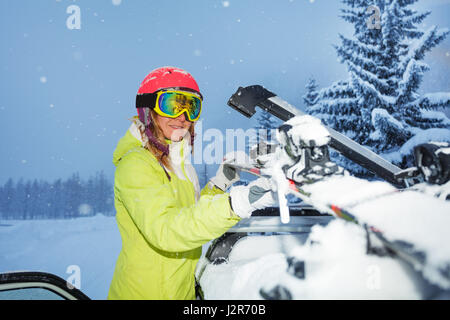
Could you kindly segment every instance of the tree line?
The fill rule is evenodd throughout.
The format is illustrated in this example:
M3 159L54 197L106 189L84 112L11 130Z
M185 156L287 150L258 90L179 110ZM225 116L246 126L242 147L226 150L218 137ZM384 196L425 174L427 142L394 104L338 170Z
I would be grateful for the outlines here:
M11 178L2 186L0 186L0 219L67 219L85 216L91 216L100 213L107 215L115 215L113 186L102 171L96 173L86 181L81 179L78 173L74 173L67 180L58 179L52 183L41 180L27 180L21 179L15 182Z

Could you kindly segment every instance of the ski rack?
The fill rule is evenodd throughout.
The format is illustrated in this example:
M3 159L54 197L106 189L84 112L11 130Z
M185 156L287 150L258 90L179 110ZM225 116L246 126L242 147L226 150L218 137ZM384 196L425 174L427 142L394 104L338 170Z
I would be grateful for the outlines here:
M370 150L331 128L326 127L330 133L331 139L329 145L331 147L350 160L351 160L385 180L395 185L404 187L407 183L406 179L411 178L417 175L417 171L405 171L389 162ZM257 106L285 122L295 116L306 114L271 92L260 85L254 85L245 87L239 87L237 91L229 98L228 105L248 118L252 117L256 111Z
M282 232L287 233L309 233L313 225L319 224L325 226L331 220L335 218L331 215L321 214L323 215L310 217L306 216L291 216L291 221L287 224L279 223L279 217L256 216L249 219L243 219L227 231L227 233L278 233Z

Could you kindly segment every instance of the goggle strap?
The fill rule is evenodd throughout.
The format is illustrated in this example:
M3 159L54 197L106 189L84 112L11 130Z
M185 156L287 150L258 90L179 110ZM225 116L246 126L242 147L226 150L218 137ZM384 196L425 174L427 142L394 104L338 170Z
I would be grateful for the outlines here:
M140 94L136 95L136 108L143 108L147 107L150 108L154 108L156 104L156 101L157 93L143 93L145 94Z

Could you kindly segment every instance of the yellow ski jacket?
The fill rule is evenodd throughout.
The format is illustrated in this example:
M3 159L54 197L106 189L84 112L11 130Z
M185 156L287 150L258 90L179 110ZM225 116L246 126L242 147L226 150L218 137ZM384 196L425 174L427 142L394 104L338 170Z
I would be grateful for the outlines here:
M189 134L179 142L170 142L170 155L174 173L167 171L170 176L170 181L163 168L154 156L142 146L141 138L136 125L132 124L130 128L120 140L114 153L113 162L116 166L114 189L115 197L116 218L122 240L122 247L117 261L107 299L195 299L195 281L194 274L196 265L201 255L201 246L211 240L218 237L241 219L230 210L229 195L216 188L206 187L200 192L196 173L188 158L190 151Z

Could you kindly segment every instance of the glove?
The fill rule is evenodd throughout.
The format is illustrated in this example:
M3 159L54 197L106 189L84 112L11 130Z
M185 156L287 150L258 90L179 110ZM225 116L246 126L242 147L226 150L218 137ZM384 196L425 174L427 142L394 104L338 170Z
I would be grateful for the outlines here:
M274 206L278 203L278 198L276 192L276 186L267 178L261 177L246 186L241 185L239 186L233 186L230 190L230 194L232 210L239 216L242 218L246 218L250 217L253 211L264 208Z
M223 191L225 191L235 182L239 181L240 177L240 170L227 165L229 163L235 163L233 162L242 163L249 163L249 159L246 153L242 151L235 151L228 153L224 156L223 161L214 177L209 180L217 187Z

